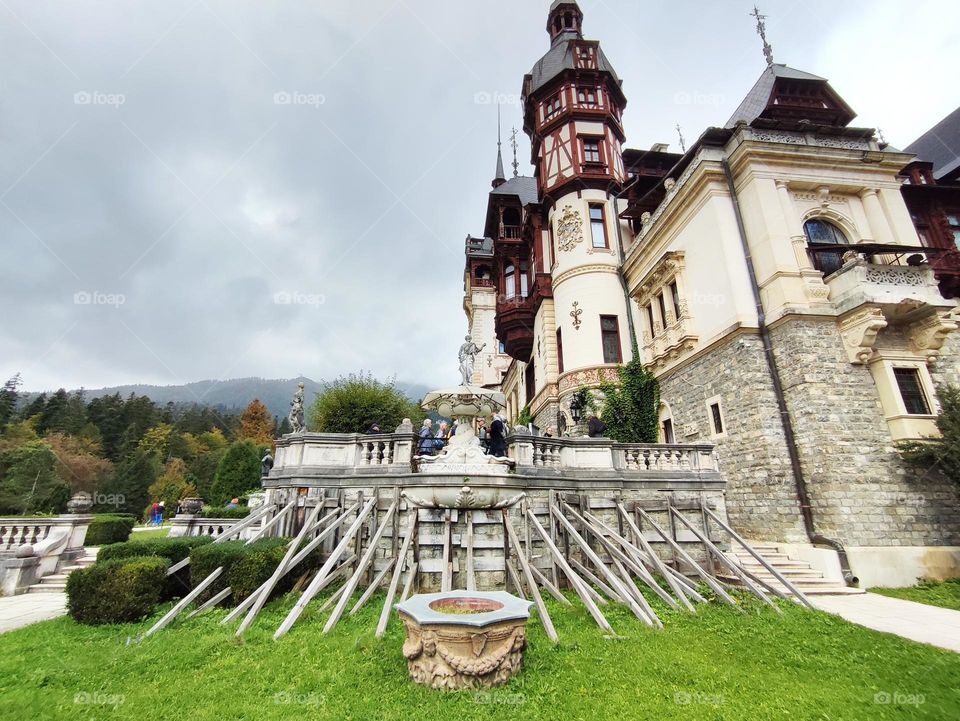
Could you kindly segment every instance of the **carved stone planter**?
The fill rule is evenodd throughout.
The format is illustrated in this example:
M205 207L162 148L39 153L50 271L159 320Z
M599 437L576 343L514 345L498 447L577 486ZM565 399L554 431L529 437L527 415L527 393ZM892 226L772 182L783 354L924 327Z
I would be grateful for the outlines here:
M439 593L417 595L395 605L406 628L406 640L403 647L411 680L438 689L459 689L486 688L505 683L520 670L523 652L526 646L526 625L532 603L504 592L451 591Z

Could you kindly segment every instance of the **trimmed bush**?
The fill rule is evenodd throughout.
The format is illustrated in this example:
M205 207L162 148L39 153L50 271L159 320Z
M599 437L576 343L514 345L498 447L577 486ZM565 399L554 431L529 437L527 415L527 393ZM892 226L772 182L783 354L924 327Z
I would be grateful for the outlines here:
M271 576L283 557L290 539L284 538L269 538L260 540L248 546L241 541L234 541L197 548L190 552L191 583L194 588L219 566L224 566L224 572L201 595L201 601L209 598L228 586L232 589L231 597L234 604L242 601ZM281 595L289 591L298 577L309 570L320 568L322 554L318 549L313 552L277 584L272 596Z
M102 514L94 516L87 531L84 544L90 546L103 546L127 541L135 524L135 520L133 516L125 514Z
M251 509L245 506L241 506L236 508L231 508L204 506L201 511L200 518L215 518L238 519L244 518L249 515Z
M97 563L89 567L76 570L68 576L66 590L68 597L67 611L73 619L82 624L93 625L137 622L151 614L159 603L169 563L166 559L154 556L139 556Z
M105 547L98 553L98 562L142 556L166 558L172 566L189 556L192 549L212 543L211 536L176 537L175 538L134 540ZM190 565L167 577L162 591L161 600L168 600L186 595L191 588L191 580Z

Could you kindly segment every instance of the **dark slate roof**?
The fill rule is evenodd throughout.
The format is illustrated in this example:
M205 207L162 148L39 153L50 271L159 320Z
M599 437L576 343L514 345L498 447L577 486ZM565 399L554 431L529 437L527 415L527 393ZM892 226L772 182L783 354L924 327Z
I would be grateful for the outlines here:
M504 183L490 191L490 195L510 195L518 197L522 206L532 203L537 203L539 199L536 178L525 176L517 176L511 178Z
M530 93L535 92L566 70L575 68L575 62L571 40L578 39L575 32L569 31L559 35L550 49L533 67L530 72L531 78ZM609 72L617 83L621 82L611 64L598 45L597 52L599 70Z
M500 143L498 141L497 159L496 163L495 180L503 179L505 178L503 166L502 156L500 147Z
M933 163L934 178L940 179L960 169L960 106L932 128L908 145L903 151L917 155L919 159Z
M826 82L824 78L780 64L772 64L766 68L740 105L723 127L732 128L740 121L751 123L766 109L776 79L780 78L821 81Z

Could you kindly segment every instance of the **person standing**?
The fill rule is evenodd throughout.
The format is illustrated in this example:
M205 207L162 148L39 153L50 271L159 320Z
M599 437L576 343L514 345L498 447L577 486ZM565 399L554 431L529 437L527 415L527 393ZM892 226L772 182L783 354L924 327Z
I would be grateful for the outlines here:
M426 417L418 434L420 439L418 447L420 455L431 456L434 454L434 440L432 434L432 420Z
M162 526L164 518L165 512L165 501L161 500L159 503L158 518L157 517L158 526Z
M485 419L481 417L478 419L477 436L484 454L489 453L489 445L488 430L485 423Z
M494 415L489 434L489 448L490 455L497 457L506 457L506 425L501 414L498 413Z
M439 426L439 428L435 437L435 448L439 450L445 447L449 441L450 433L448 422L442 421Z
M160 510L160 506L158 501L154 500L151 507L151 523L154 525L159 525L159 521L158 519Z

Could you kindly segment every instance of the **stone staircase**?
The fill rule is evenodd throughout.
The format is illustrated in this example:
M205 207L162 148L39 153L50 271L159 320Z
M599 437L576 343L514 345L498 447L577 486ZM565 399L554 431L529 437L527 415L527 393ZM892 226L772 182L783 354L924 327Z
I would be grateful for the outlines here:
M865 593L863 589L848 587L841 581L826 579L821 572L813 568L808 562L792 559L774 543L748 541L753 549L758 553L784 577L806 595L844 595ZM774 587L786 591L782 583L778 580L751 555L738 544L733 544L737 547L732 549L730 555L747 571ZM722 576L723 580L731 582L739 581L731 576Z
M92 565L96 560L98 548L84 548L84 555L76 559L70 564L61 567L58 573L43 576L39 582L29 587L27 593L65 593L67 576L75 570Z

